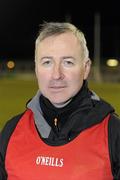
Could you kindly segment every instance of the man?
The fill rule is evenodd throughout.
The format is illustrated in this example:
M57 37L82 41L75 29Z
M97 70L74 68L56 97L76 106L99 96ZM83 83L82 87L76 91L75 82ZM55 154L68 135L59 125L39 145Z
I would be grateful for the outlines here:
M93 92L88 89L87 80L91 66L91 62L89 58L89 54L84 34L73 25L69 23L51 23L45 23L41 26L41 30L36 41L35 54L35 70L38 83L40 89L37 93L27 105L26 111L22 114L15 117L6 124L1 133L0 142L0 179L19 180L38 180L42 179L49 180L69 180L105 180L120 179L120 122L111 105L101 99Z

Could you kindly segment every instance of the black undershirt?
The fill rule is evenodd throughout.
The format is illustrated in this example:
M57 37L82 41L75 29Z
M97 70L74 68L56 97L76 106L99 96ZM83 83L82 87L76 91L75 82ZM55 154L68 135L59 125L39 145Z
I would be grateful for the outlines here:
M90 96L87 86L87 82L85 80L81 89L72 99L65 107L59 108L55 107L49 100L42 95L40 97L40 103L41 109L43 113L44 118L45 118L48 123L52 128L55 133L59 134L59 133L61 129L67 121L69 116L77 109L78 109L78 107L82 109L82 108L86 108L91 105L90 104L88 101L88 100ZM55 123L55 118L57 118L57 123Z

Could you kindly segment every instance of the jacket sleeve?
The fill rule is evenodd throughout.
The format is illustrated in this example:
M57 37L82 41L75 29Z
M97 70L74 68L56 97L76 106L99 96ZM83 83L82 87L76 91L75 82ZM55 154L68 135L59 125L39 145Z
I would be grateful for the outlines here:
M0 180L7 180L7 174L5 168L5 166L4 155L2 146L3 142L2 133L0 135Z
M108 136L109 150L110 154L111 166L114 179L115 180L120 180L120 121L119 117L114 114L112 114L109 122L108 129Z

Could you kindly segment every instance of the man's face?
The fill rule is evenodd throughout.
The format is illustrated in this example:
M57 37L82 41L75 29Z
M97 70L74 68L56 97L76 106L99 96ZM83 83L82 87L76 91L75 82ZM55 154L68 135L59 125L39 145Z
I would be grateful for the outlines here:
M83 84L83 80L87 78L89 71L90 67L90 63L87 61L83 61L81 58L81 49L80 44L76 37L70 32L69 32L58 35L48 37L41 41L38 45L36 53L36 67L35 67L37 79L38 79L38 84L41 92L44 96L50 100L50 102L56 106L62 105L66 102L78 92L81 88Z

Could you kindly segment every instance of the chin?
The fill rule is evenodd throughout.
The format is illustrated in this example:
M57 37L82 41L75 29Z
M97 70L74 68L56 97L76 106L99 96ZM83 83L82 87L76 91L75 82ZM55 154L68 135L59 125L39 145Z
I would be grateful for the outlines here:
M68 104L71 98L66 98L62 99L57 99L59 100L53 99L49 99L52 104L57 107L62 107Z
M62 104L63 104L67 101L55 101L57 100L53 101L55 100L50 100L52 104L59 104L57 105Z

